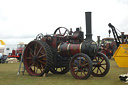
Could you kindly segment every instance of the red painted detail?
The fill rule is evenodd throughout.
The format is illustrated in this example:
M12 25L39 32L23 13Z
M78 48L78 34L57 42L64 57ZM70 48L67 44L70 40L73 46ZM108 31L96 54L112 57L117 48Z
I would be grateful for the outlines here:
M16 55L16 50L12 50L12 53L7 56L10 58L14 58L19 57L21 56Z
M57 48L57 35L54 35L53 40L52 44L51 42L52 45L50 45L54 48Z
M102 63L99 62L96 64L100 65Z
M42 41L46 42L46 40L43 36Z
M106 51L104 50L100 51L106 55Z
M78 40L79 33L75 33L72 37L73 40Z
M66 43L62 43L59 48L58 50L59 50L61 56L66 57L70 57L76 54L81 52L80 45L81 44L74 44Z
M12 50L12 55L15 55L16 53L16 51L14 50Z
M21 56L11 55L7 57L12 58L17 58Z
M70 57L70 55L68 49L68 45L71 45L67 43L64 43L60 45L60 55L64 57Z
M16 51L18 53L22 53L23 48L17 48Z
M81 51L80 46L80 44L70 44L70 48L69 46L70 51L70 55L72 55L72 56L76 54L81 52L80 49Z

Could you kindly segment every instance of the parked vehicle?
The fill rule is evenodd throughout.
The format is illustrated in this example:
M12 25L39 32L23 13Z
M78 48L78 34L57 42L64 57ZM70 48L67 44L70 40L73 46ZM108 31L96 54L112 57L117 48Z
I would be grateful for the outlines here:
M25 43L21 42L17 44L17 46L16 50L14 49L13 48L12 53L9 53L8 58L17 58L19 61L21 58L22 52L24 48L26 45Z
M103 38L101 42L101 48L102 48L101 52L105 54L109 59L113 56L117 48L116 43L114 40L114 38L113 38L107 37L109 38Z

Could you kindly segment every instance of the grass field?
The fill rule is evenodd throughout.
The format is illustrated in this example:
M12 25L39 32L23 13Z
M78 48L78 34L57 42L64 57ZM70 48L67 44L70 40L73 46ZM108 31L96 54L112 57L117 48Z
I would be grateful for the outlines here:
M124 74L128 73L128 68L119 68L116 63L113 59L110 59L110 65L111 65L109 73L104 77L94 77L92 76L90 77L86 80L80 80L74 79L70 73L69 71L67 74L61 75L54 74L50 73L49 72L48 77L35 77L28 75L28 74L26 71L24 75L22 75L22 72L18 77L17 74L19 66L19 63L12 63L0 64L0 85L126 85L125 82L119 80L119 76L120 74Z

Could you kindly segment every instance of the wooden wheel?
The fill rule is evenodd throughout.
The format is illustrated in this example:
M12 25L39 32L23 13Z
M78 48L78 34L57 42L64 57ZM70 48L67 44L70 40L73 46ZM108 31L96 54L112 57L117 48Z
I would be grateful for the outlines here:
M77 79L85 79L89 78L92 72L92 62L89 56L85 54L81 53L77 53L79 54L74 55L71 60L70 63L69 67L70 65L70 71L73 77Z
M26 47L24 51L23 57L24 65L28 73L33 76L42 76L43 74L48 72L51 67L53 62L52 59L53 59L51 50L49 46L49 45L44 42L40 40L33 40L35 41L31 41Z
M101 77L105 76L108 72L110 68L110 64L108 59L107 56L102 53L99 52L99 54L98 52L94 58L93 63L92 75L96 77Z

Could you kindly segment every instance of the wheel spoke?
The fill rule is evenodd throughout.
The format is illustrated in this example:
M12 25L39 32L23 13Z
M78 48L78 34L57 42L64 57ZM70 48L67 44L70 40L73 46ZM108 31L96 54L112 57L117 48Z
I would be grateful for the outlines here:
M43 72L40 68L41 74Z
M104 68L102 69L106 70L102 65L101 68Z
M65 35L67 31L68 30L66 30L63 35Z
M102 64L100 65L106 65L106 63Z
M34 66L34 73L35 71L35 64Z
M38 70L38 64L37 62L37 65L36 74Z
M40 60L38 60L39 62L45 65L47 63Z
M40 52L42 48L42 46L41 46L36 56L38 56L38 55Z
M42 64L38 63L38 69L42 72L40 73L44 72L41 70L42 67L43 69Z
M40 71L41 69L41 73L44 68L42 65L43 64L40 64L41 68Z
M98 67L99 70L102 75L102 72L100 68Z
M33 53L32 55L33 51L30 47L29 50L30 48L30 53L33 58L34 56L34 55Z
M86 77L86 74L84 70L82 68L82 71Z
M92 71L94 71L96 68L96 66L95 66Z
M79 60L79 65L81 65L81 56Z
M35 44L34 53L34 55L36 55L37 45L38 44Z
M46 56L46 54L45 54L38 56L38 58L41 58Z
M95 58L96 61L99 61L97 59L97 55Z
M98 70L99 70L97 67L97 73L98 75Z
M77 70L75 74L77 75L79 70Z
M34 63L30 65L29 68L31 68L34 64Z
M59 30L60 35L61 33L60 28Z
M75 74L77 75L79 71L80 70L76 67L74 70L74 72L77 72Z
M86 63L82 65L81 64L82 68L83 68L88 65L90 64Z
M100 62L101 64L104 60L103 58L102 61Z

